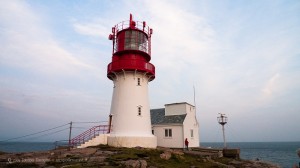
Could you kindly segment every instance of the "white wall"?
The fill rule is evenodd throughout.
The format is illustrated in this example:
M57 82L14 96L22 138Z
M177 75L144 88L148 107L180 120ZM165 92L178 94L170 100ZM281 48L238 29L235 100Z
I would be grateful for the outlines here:
M173 103L175 104L166 104L165 107L165 114L166 116L171 115L180 115L185 114L186 110L186 106L188 105L184 104L177 104Z
M183 148L184 146L184 142L182 136L183 138L183 130L182 125L163 125L161 126L153 126L152 129L154 130L154 134L157 138L157 146L173 148ZM172 137L165 137L165 129L172 129Z
M186 138L188 138L189 143L189 147L199 147L200 142L199 131L199 124L197 124L197 121L195 111L195 107L190 105L188 105L187 111L187 115L183 123L184 136L184 140ZM193 130L193 137L191 137L191 130Z
M111 106L112 122L112 126L113 126L112 130L111 135L122 136L147 136L151 135L151 127L150 112L148 96L148 78L143 75L143 73L137 72L136 73L132 72L121 72L117 74L117 78L114 78L114 86ZM138 107L141 106L142 113L140 117L138 114ZM140 79L140 87L137 83L139 77Z

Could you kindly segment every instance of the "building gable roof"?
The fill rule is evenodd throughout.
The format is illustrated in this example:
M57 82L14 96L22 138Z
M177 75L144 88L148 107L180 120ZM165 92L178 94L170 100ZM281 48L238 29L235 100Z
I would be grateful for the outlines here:
M172 105L185 104L195 107L195 106L189 103L185 102L180 102L176 103L173 103L165 104L165 106Z
M162 108L158 109L151 109L150 111L151 119L151 123L152 125L167 124L182 124L186 116L186 114L179 115L175 115L165 116L165 108Z

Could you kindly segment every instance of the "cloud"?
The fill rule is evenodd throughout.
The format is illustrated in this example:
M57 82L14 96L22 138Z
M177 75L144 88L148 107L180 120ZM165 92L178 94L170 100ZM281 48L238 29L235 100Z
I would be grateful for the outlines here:
M268 96L273 95L271 94L275 91L276 87L276 83L279 79L280 77L279 73L277 73L271 77L268 81L266 85L263 89L264 90L262 90L264 94Z
M99 37L108 39L108 35L110 31L110 30L107 25L105 27L104 24L100 22L86 23L78 23L78 22L73 24L75 31L81 34L86 35Z
M152 38L152 62L156 67L156 73L157 79L150 85L156 85L152 91L157 95L162 94L165 103L173 101L189 101L183 97L190 97L186 94L192 94L192 87L199 79L199 72L207 67L210 68L211 64L211 57L216 53L211 49L215 47L215 32L211 26L208 23L205 17L198 15L192 11L181 7L185 6L183 2L157 1L154 3L151 1L144 1L141 8L139 8L145 10L144 15L150 18L147 21L154 31ZM187 88L191 92L184 92ZM164 103L154 102L154 104L162 104Z
M66 118L72 114L78 118L82 118L83 114L82 111L89 112L95 115L97 110L102 109L101 111L108 113L109 106L109 102L106 101L106 96L102 101L101 93L105 92L110 89L102 89L106 84L101 85L101 81L105 79L105 70L106 66L101 67L97 67L96 60L92 57L98 54L77 44L72 44L68 45L53 35L53 30L49 27L45 16L39 14L28 4L24 1L0 1L0 8L1 11L0 16L1 37L0 42L0 62L1 66L0 81L1 86L0 105L8 109L52 118L57 118L60 114L65 113L60 119ZM100 88L95 88L96 84L100 84ZM104 117L107 114L103 113Z
M22 113L26 113L32 115L42 116L49 119L66 120L75 119L73 120L85 119L93 121L95 116L99 116L106 119L110 105L109 100L104 97L99 96L100 92L92 94L86 91L75 90L63 88L54 88L50 86L44 85L38 85L31 83L31 88L27 86L27 87L10 88L4 84L0 89L1 94L0 97L0 107ZM18 80L21 82L23 80Z
M190 63L194 64L204 58L204 55L199 55L212 48L211 44L214 42L215 36L215 32L214 31L207 22L204 17L188 11L181 8L179 4L164 1L160 1L156 3L152 3L151 1L146 1L145 7L148 7L148 10L152 17L150 21L151 25L154 29L153 44L155 48L153 49L154 53L164 53L164 56L157 56L163 62L157 62L160 67L174 68L183 66L182 62Z
M72 74L79 69L88 69L93 67L80 60L61 46L57 40L53 37L43 21L30 8L30 6L23 1L2 1L0 19L1 17L1 41L0 39L1 47L1 58L0 63L9 66L43 73L68 74Z

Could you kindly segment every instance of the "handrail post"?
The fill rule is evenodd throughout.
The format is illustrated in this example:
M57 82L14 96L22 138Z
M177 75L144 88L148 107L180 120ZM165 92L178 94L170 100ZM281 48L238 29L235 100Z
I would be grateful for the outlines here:
M96 136L96 128L98 127L94 127L94 131L93 129L94 133L94 139Z
M110 113L109 118L109 123L108 132L106 133L110 133L111 129L112 115Z

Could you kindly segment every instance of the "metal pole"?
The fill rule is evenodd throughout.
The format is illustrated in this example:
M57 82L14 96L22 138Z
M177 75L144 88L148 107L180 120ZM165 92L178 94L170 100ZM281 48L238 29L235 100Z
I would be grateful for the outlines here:
M72 125L72 121L68 124L70 124L69 137L69 146L71 146L71 139Z
M224 125L222 125L223 137L224 144L224 148L227 148L225 136L225 130Z
M106 133L110 133L111 131L112 117L111 113L109 116L109 119L108 132Z
M193 86L194 98L194 105L196 108L196 104L195 93L195 88L193 84Z
M218 117L218 121L220 125L222 125L223 139L224 144L224 148L228 148L227 147L225 136L225 127L224 126L227 122L227 116L226 118L225 114L218 113L220 114L220 117Z

